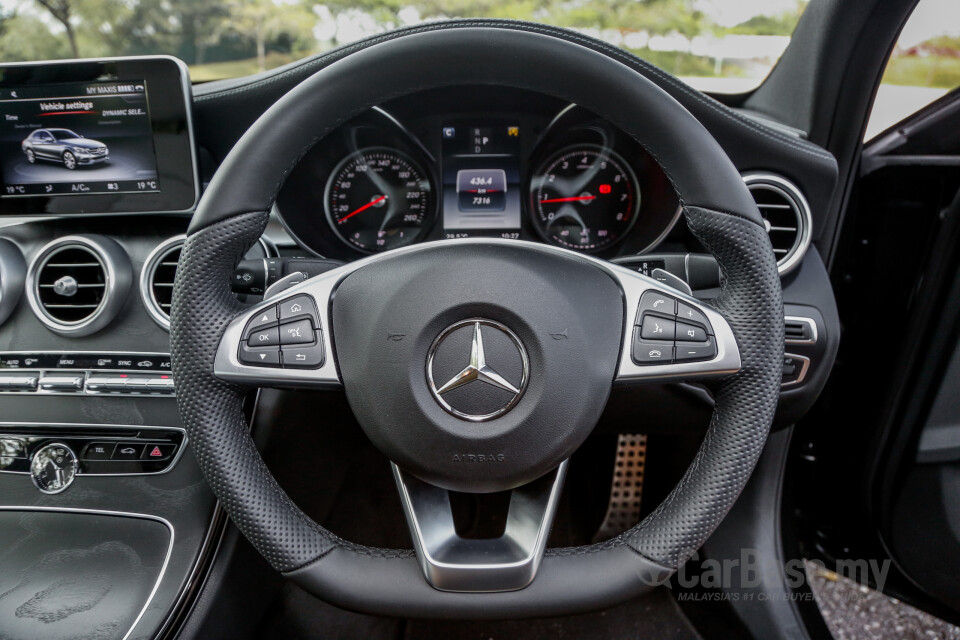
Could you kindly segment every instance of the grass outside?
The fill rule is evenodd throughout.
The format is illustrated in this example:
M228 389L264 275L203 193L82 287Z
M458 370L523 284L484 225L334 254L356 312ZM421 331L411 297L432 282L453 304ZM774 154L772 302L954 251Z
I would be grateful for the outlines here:
M883 84L951 89L960 87L960 58L941 56L908 56L891 58L883 77ZM705 77L740 77L745 75L743 68L734 63L726 62L718 70L713 59L681 52L661 52L645 48L630 50L643 59L677 76ZM259 72L256 58L194 65L190 67L191 78L195 83L250 75ZM271 69L287 64L307 55L307 53L281 53L271 52L266 57L266 68Z
M257 58L193 65L189 67L191 80L196 83L213 81L223 79L241 77L254 74L259 71ZM285 54L272 52L267 54L265 61L266 69L272 69L289 63L311 54L308 53Z
M655 51L648 48L627 50L657 67L677 76L712 77L725 77L742 75L742 69L732 64L722 64L719 74L713 58L699 56L684 52Z
M738 77L743 75L743 69L731 63L723 64L718 75L714 59L681 52L663 52L644 48L629 50L634 54L656 66L678 76L717 77ZM190 72L192 81L197 83L245 76L257 73L259 70L256 58L191 65ZM266 57L265 69L272 69L292 62L310 54L306 53L291 54L271 52Z
M906 86L952 89L960 86L960 58L941 56L907 56L891 58L883 76L882 82L886 84Z

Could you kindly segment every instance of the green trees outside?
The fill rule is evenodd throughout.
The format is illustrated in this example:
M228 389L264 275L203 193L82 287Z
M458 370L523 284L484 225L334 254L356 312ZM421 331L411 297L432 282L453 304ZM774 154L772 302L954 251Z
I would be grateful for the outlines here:
M308 53L318 48L312 32L316 19L308 3L278 2L271 0L219 0L26 0L0 16L0 57L5 61L163 53L175 55L189 64L257 57L263 66L268 49L289 54Z
M733 27L717 25L701 8L703 0L324 0L49 0L10 0L1 6L15 7L0 15L0 58L7 61L156 53L174 54L199 70L199 79L205 79L203 68L213 77L251 73L342 43L342 21L361 21L367 30L383 30L417 21L477 17L520 19L585 30L636 52L676 74L719 75L718 61L671 45L670 37L687 43L698 37L718 38L730 34L765 35L790 35L807 1L796 0L795 8L779 16L758 16ZM738 74L736 65L724 65L724 75Z

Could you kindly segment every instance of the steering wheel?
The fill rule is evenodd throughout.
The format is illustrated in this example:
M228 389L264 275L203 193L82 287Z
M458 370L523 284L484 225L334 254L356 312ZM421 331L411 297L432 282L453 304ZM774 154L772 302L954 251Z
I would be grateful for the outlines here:
M239 529L274 568L316 596L345 608L400 617L502 618L558 615L608 606L661 585L712 534L743 488L763 447L777 404L783 354L783 309L775 258L756 206L730 160L702 125L674 99L638 73L586 47L530 29L479 24L465 28L416 31L357 50L311 76L268 109L235 146L212 180L191 223L176 275L171 318L172 363L180 412L205 478ZM374 105L424 89L465 84L523 88L579 104L620 127L658 160L679 195L688 227L717 259L725 276L721 296L707 304L622 267L560 248L535 243L489 239L437 241L378 254L315 277L252 308L237 303L228 280L245 251L262 235L279 188L300 158L335 127ZM702 446L679 484L641 524L611 540L586 547L545 549L568 458L592 431L613 385L688 380L709 384L717 403ZM413 551L371 548L344 541L311 520L278 486L254 445L241 407L246 393L256 387L342 387L365 434L390 459L414 544ZM463 539L454 530L449 491L482 492L512 490L505 533L499 539ZM317 429L323 429L323 406L316 407Z

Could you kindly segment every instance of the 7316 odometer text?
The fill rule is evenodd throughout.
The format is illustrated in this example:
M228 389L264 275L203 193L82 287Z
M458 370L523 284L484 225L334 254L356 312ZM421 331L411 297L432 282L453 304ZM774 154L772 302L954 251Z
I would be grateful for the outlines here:
M533 175L531 182L531 204L534 225L546 241L569 248L585 251L599 251L622 239L635 222L640 202L640 195L637 179L627 163L613 151L594 145L579 145L562 150L549 158Z
M404 246L417 241L428 228L434 206L432 185L426 173L407 155L397 150L385 148L366 148L347 156L334 170L327 184L325 195L325 208L331 227L342 240L355 248L369 252L377 252Z

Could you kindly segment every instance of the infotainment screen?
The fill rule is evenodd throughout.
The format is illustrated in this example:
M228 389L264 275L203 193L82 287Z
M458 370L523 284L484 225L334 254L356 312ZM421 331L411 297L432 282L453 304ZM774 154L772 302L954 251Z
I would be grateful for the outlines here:
M0 65L0 209L4 214L187 211L196 203L197 189L193 144L190 128L190 86L183 65L169 57Z
M3 185L1 195L8 197L27 197L37 194L62 194L77 195L102 192L130 192L161 191L149 115L147 85L142 79L129 82L105 82L28 86L7 89L0 98L0 173Z

